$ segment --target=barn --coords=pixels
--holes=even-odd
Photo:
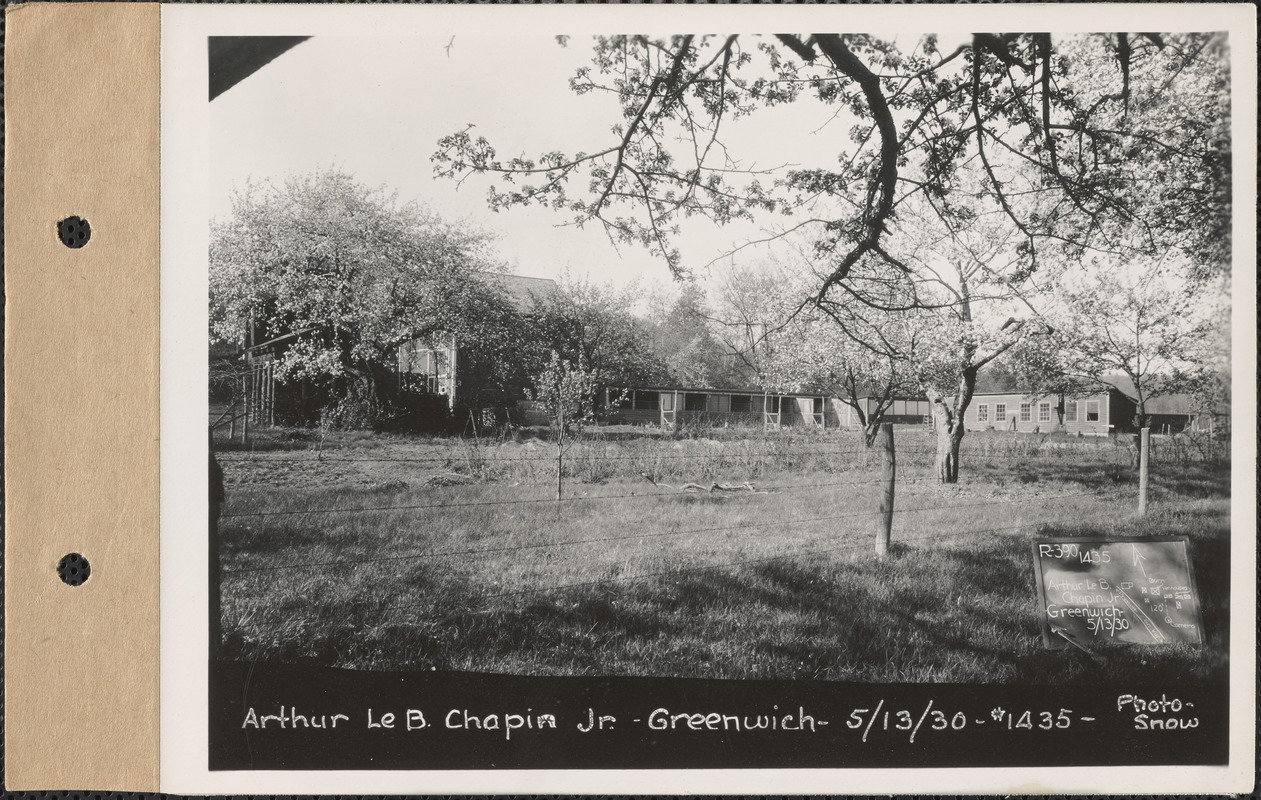
[[[311,424],[320,401],[305,380],[281,381],[276,380],[275,365],[288,349],[314,330],[274,329],[260,320],[249,325],[238,343],[211,342],[210,352],[212,392],[220,402],[234,396],[253,424],[297,423]],[[449,407],[454,407],[470,365],[463,360],[460,345],[451,334],[441,333],[433,336],[406,339],[397,345],[395,368],[400,390],[407,393],[444,395]],[[521,310],[528,313],[538,302],[553,295],[557,287],[553,280],[492,273],[487,278]]]
[[[225,393],[234,406],[240,405],[242,414],[251,424],[270,425],[281,423],[308,424],[313,421],[310,387],[306,380],[281,382],[276,379],[276,363],[292,345],[312,330],[275,330],[260,320],[253,319],[237,345],[219,342],[211,344],[211,391],[220,400]],[[232,383],[232,389],[223,388]]]
[[[473,387],[466,385],[467,377],[472,374],[471,365],[455,335],[445,332],[430,336],[410,338],[400,343],[397,350],[397,373],[401,390],[409,393],[441,395],[445,397],[449,407],[453,408],[459,399]],[[528,315],[535,311],[541,303],[553,297],[557,291],[557,284],[551,279],[492,273],[487,278],[508,297],[521,313]]]

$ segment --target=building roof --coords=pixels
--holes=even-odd
[[[239,353],[239,347],[236,343],[220,341],[216,340],[211,342],[209,348],[209,357],[212,359],[233,358]]]
[[[1147,414],[1163,414],[1186,415],[1194,413],[1196,407],[1195,400],[1191,395],[1175,393],[1162,395],[1146,400],[1145,405]],[[1087,391],[1089,395],[1105,394],[1110,391],[1114,391],[1136,402],[1137,391],[1129,377],[1122,374],[1110,374],[1103,377],[1094,391]],[[1013,395],[1033,397],[1036,393],[1026,392],[1018,388],[1005,389],[1000,382],[985,384],[979,379],[975,396]],[[1045,397],[1055,393],[1047,393]]]
[[[974,392],[974,394],[1021,394],[1022,392],[1019,387],[1013,385],[1008,381],[988,376],[978,375]]]
[[[1202,410],[1194,396],[1180,393],[1158,395],[1145,401],[1146,413],[1153,415],[1190,415]],[[974,396],[1000,396],[1043,397],[1055,394],[1050,392],[1040,394],[1026,391],[1008,381],[978,377]],[[1094,390],[1077,396],[1102,395],[1112,390],[1119,393],[1136,402],[1137,391],[1132,381],[1123,374],[1110,374],[1105,376]],[[926,397],[913,398],[898,396],[897,400],[910,399],[926,400]]]
[[[637,391],[674,392],[696,394],[766,395],[771,396],[796,397],[826,397],[827,393],[779,392],[766,390],[754,387],[728,388],[702,387],[692,387],[665,385],[635,385],[637,386],[609,387]]]
[[[896,394],[887,398],[891,401],[896,402],[929,402],[926,395],[900,394]],[[879,396],[872,394],[860,394],[856,399],[859,401],[874,400],[878,400]],[[839,397],[839,395],[827,393],[820,393],[831,397]]]
[[[973,396],[1016,396],[1030,398],[1056,396],[1058,392],[1041,392],[1043,393],[1025,391],[1020,389],[1007,389],[987,387],[985,390],[979,388],[973,392]],[[1106,389],[1101,388],[1100,390],[1090,394],[1102,394]]]
[[[514,275],[501,273],[487,273],[490,282],[502,290],[513,302],[519,311],[526,312],[534,310],[538,303],[552,298],[557,292],[559,287],[553,279]]]
[[[490,287],[501,290],[520,313],[527,314],[533,312],[540,303],[553,297],[559,290],[557,283],[551,279],[522,276],[493,272],[485,272],[480,275]],[[417,334],[409,333],[394,341],[394,346],[417,338]]]
[[[1180,393],[1162,394],[1145,400],[1145,410],[1147,414],[1164,414],[1187,415],[1194,413],[1197,405],[1195,399],[1192,395]],[[1133,401],[1137,401],[1137,391],[1135,386],[1128,376],[1122,374],[1106,375],[1104,379],[1111,387],[1125,395]]]
[[[1183,415],[1189,415],[1197,412],[1195,398],[1186,394],[1171,394],[1156,397],[1145,402],[1146,413],[1150,415],[1168,414]]]

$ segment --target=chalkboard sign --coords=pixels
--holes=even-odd
[[[1199,600],[1189,559],[1187,538],[1113,539],[1070,538],[1036,539],[1032,545],[1038,587],[1044,642],[1048,648],[1059,649],[1073,644],[1089,651],[1092,644],[1106,641],[1135,644],[1202,644],[1202,623]]]

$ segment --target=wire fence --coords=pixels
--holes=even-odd
[[[1020,531],[1039,531],[1051,526],[1109,525],[1120,505],[1134,506],[1135,493],[1107,482],[1077,491],[1044,492],[1013,482],[1011,496],[983,498],[944,492],[936,474],[915,471],[935,464],[936,450],[912,444],[895,450],[900,476],[871,472],[870,450],[851,479],[797,482],[781,474],[775,483],[669,485],[650,476],[641,490],[534,496],[531,487],[474,487],[513,494],[505,498],[459,499],[468,487],[443,487],[441,497],[418,502],[359,503],[310,506],[306,495],[291,500],[302,508],[250,507],[231,498],[220,518],[231,546],[220,545],[222,591],[231,608],[223,627],[245,637],[270,629],[300,630],[313,625],[358,625],[375,623],[434,625],[464,617],[522,610],[504,600],[551,597],[583,591],[607,592],[633,583],[668,582],[687,576],[738,571],[754,565],[876,553],[881,518],[891,520],[885,530],[897,552],[942,548],[987,535],[1011,535],[1011,547],[1025,547]],[[220,458],[230,469],[238,464],[359,462],[419,465],[450,462],[450,456],[332,458],[306,455],[247,457],[235,454]],[[467,591],[458,611],[439,611],[443,581],[402,578],[388,571],[420,562],[428,573],[459,577]],[[810,467],[807,456],[853,457],[860,451],[813,447],[795,452],[731,453],[743,459],[789,459]],[[298,608],[290,592],[284,603],[269,603],[268,593],[293,583],[329,588],[330,597],[308,595]],[[423,531],[443,531],[441,546],[400,547],[398,532],[416,525]],[[986,457],[1001,470],[1025,465],[1027,452],[990,453]],[[1103,471],[1130,461],[1110,458],[1116,448],[1094,446],[1095,466]],[[885,492],[899,503],[853,511],[855,504]],[[675,462],[716,458],[713,452],[657,455]],[[573,580],[575,564],[590,565],[599,578]],[[293,549],[268,538],[302,532]],[[516,584],[497,589],[499,573],[511,568]],[[703,506],[702,524],[688,524],[688,510]],[[555,457],[523,456],[501,460],[555,462]],[[357,593],[332,590],[353,583],[371,588]],[[395,615],[423,609],[434,611],[401,621]],[[600,548],[617,553],[613,565],[599,558]],[[626,553],[624,546],[654,544],[654,549]],[[621,460],[638,466],[642,455],[621,455]],[[618,462],[616,453],[600,453],[592,458]],[[349,535],[343,528],[347,519],[360,521]],[[555,509],[555,517],[545,521],[537,514]],[[833,504],[837,513],[817,513]],[[526,562],[544,553],[543,563]],[[610,526],[625,532],[600,532]]]
[[[364,564],[442,558],[556,548],[587,544],[637,540],[715,532],[729,532],[767,527],[764,521],[745,524],[715,526],[563,541],[551,541],[517,545],[447,551],[427,551],[388,556],[277,564],[223,569],[221,575],[252,572],[286,571],[298,569],[347,566]],[[935,512],[991,506],[1029,503],[1029,499],[1021,499],[907,508],[895,508],[892,513],[903,514],[925,511]],[[874,516],[882,512],[874,511],[849,514],[808,517],[777,521],[776,525],[780,527],[820,522],[833,522]],[[1089,497],[1098,498],[1100,494],[1093,491],[1037,497],[1038,502]],[[1022,523],[1019,527],[1037,523]]]
[[[442,448],[440,453],[255,453],[229,452],[219,457],[237,491],[268,490],[280,483],[295,487],[331,468],[379,489],[360,498],[347,498],[343,492],[331,507],[319,497],[281,498],[266,507],[241,510],[230,508],[225,516],[298,516],[322,513],[409,512],[556,501],[596,503],[673,493],[673,486],[692,492],[736,497],[744,487],[754,494],[813,491],[872,482],[869,472],[882,458],[877,451],[863,445],[860,436],[841,443],[813,442],[810,437],[716,443],[706,442],[635,441],[620,443],[582,443],[576,447],[548,453],[549,445],[457,444],[405,444],[393,446]],[[987,441],[963,450],[960,457],[969,470],[1009,480],[1036,480],[1051,461],[1063,475],[1074,472],[1082,462],[1121,475],[1136,461],[1126,447],[1100,442],[1054,442],[1052,446],[1022,440],[1004,442]],[[932,481],[939,468],[937,452],[921,433],[898,447],[899,485]],[[459,497],[427,495],[424,502],[401,503],[382,495],[405,492],[418,484],[428,487],[471,485],[480,487]],[[518,485],[537,488],[509,492],[511,499],[501,499],[500,487]],[[814,480],[785,482],[784,473],[808,475]],[[641,488],[624,489],[628,484],[642,481]]]
[[[561,491],[563,483],[597,484],[621,477],[644,477],[653,482],[675,478],[703,482],[739,471],[745,478],[760,480],[779,470],[842,472],[866,470],[878,455],[855,435],[842,444],[824,445],[805,439],[760,439],[735,442],[661,441],[620,443],[586,442],[552,453],[550,445],[537,441],[525,445],[466,440],[456,444],[415,445],[431,451],[417,454],[375,454],[356,451],[236,451],[220,454],[220,462],[238,477],[284,465],[298,475],[307,470],[338,468],[382,471],[410,467],[429,468],[433,473],[425,478],[432,486],[463,481],[506,481],[541,482],[548,477]],[[1036,439],[984,436],[965,438],[959,457],[971,468],[986,470],[1029,470],[1048,460],[1071,466],[1082,460],[1119,469],[1137,466],[1138,450],[1129,436],[1095,440]],[[1229,457],[1229,443],[1200,441],[1185,437],[1152,437],[1147,454],[1150,464],[1183,465],[1199,461],[1225,463]],[[939,461],[936,445],[921,434],[898,446],[899,464],[909,468],[931,468]]]
[[[852,555],[871,552],[871,542],[868,538],[851,535],[839,544],[718,562],[690,563],[681,567],[554,585],[537,585],[508,591],[475,593],[465,610],[412,621],[416,624],[438,625],[468,616],[502,613],[503,607],[474,608],[487,602],[509,598],[540,597],[587,589],[617,586],[652,580],[666,581],[673,578],[776,562],[786,562],[823,555]],[[724,533],[765,527],[765,522],[745,525],[722,526],[512,546],[440,552],[431,552],[372,558],[357,558],[318,562],[299,562],[222,571],[226,575],[255,572],[346,567],[421,559],[451,558],[504,553],[703,533]],[[1100,523],[1077,514],[1049,517],[1007,525],[982,528],[969,527],[923,534],[897,537],[897,545],[935,548],[964,541],[974,546],[980,535],[1011,532],[1028,529],[1036,531],[1048,525],[1076,525]],[[276,620],[248,619],[242,623],[251,628],[301,627],[310,624],[327,622],[353,624],[367,612],[380,617],[399,611],[407,611],[433,606],[433,597],[417,602],[380,604],[370,609],[333,608],[311,614],[287,613]],[[878,512],[794,519],[777,523],[778,528],[821,522],[833,522],[875,516]],[[901,514],[999,505],[1028,504],[1026,499],[934,507],[897,509]],[[1094,492],[1043,497],[1041,501],[1100,496]]]
[[[321,464],[354,463],[458,463],[472,458],[489,463],[515,464],[540,462],[554,464],[558,455],[487,455],[474,445],[464,450],[424,456],[333,456],[314,451],[304,451],[302,455],[285,455],[270,451],[221,453],[218,458],[223,463],[302,463]],[[737,449],[704,451],[689,453],[612,453],[568,452],[562,457],[566,460],[586,460],[622,462],[647,459],[665,461],[748,460],[849,456],[871,454],[871,448],[800,449],[787,447],[781,450],[758,452]],[[962,451],[967,455],[983,458],[1003,457],[1014,458],[1060,453],[1100,455],[1114,460],[1131,458],[1133,450],[1123,445],[1070,445],[1015,447],[983,447]],[[900,447],[898,455],[938,455],[935,447]]]
[[[559,501],[553,496],[481,501],[404,504],[232,512],[223,513],[220,518],[296,516],[326,514],[415,511],[492,506],[511,506],[533,504],[571,503],[628,499],[671,499],[687,493],[679,491],[640,491],[620,494],[572,495],[564,496]],[[745,490],[741,487],[728,487],[720,497],[743,498],[768,494],[854,486],[873,485],[883,482],[879,478],[856,481],[760,486]],[[935,483],[938,479],[926,477],[909,477],[897,479],[898,484]],[[695,494],[705,493],[713,496],[713,488],[696,484]]]

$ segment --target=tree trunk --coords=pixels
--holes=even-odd
[[[964,429],[961,423],[951,423],[947,420],[937,417],[937,434],[936,465],[939,482],[945,484],[952,484],[957,483],[960,463],[960,447]]]
[[[978,367],[966,367],[961,374],[957,390],[953,398],[943,396],[931,387],[924,387],[931,404],[934,426],[937,436],[936,460],[939,482],[945,484],[957,483],[960,464],[960,445],[966,431],[964,423],[966,413],[974,394]],[[968,354],[969,360],[974,354]]]
[[[563,481],[563,467],[566,424],[563,402],[558,391],[556,415],[557,426],[556,453],[556,502],[562,501]]]
[[[866,448],[872,448],[881,429],[881,422],[877,421],[873,423],[869,421],[864,427],[864,437]]]
[[[1134,447],[1132,465],[1132,469],[1136,471],[1140,470],[1143,445],[1142,444],[1142,431],[1147,425],[1146,415],[1141,410],[1136,415],[1134,421],[1136,430],[1133,435]]]

